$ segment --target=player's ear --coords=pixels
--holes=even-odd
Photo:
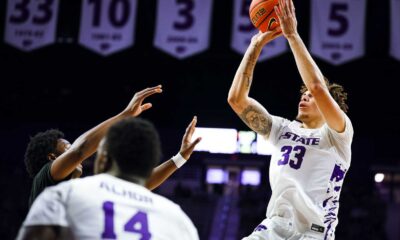
[[[57,157],[54,153],[49,153],[47,156],[48,160],[50,161],[54,161]]]

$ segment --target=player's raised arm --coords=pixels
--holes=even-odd
[[[154,168],[154,169],[150,177],[146,183],[146,187],[151,190],[154,189],[160,185],[169,177],[181,166],[189,159],[195,147],[201,140],[200,136],[193,141],[192,140],[192,136],[195,130],[196,125],[197,121],[196,115],[186,129],[185,133],[182,139],[180,150],[178,155]]]
[[[263,135],[268,136],[270,132],[272,123],[271,117],[265,108],[255,100],[249,97],[249,92],[252,82],[255,65],[264,45],[271,41],[280,35],[280,28],[277,28],[273,31],[268,31],[264,33],[260,32],[254,36],[238,68],[229,92],[228,98],[228,102],[232,108],[249,127],[256,132]]]
[[[100,141],[104,136],[111,125],[120,120],[126,117],[133,116],[135,117],[139,115],[144,111],[152,107],[151,103],[147,103],[143,104],[143,101],[148,97],[154,94],[162,92],[161,85],[149,88],[148,88],[136,93],[126,108],[119,114],[101,123],[80,136],[72,145],[68,150],[54,160],[51,166],[50,172],[53,179],[56,181],[62,180],[72,173],[81,162],[93,154],[96,150]]]
[[[294,55],[297,66],[303,81],[305,85],[315,99],[317,105],[329,127],[339,132],[345,131],[345,118],[343,112],[330,94],[325,82],[324,77],[320,70],[308,51],[297,31],[297,22],[295,14],[295,9],[292,0],[279,0],[279,6],[274,7],[279,19],[283,34],[288,40],[291,49]]]

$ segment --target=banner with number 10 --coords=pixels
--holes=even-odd
[[[137,0],[82,0],[81,22],[80,26],[79,43],[95,52],[105,56],[115,53],[131,46],[134,44],[135,22],[136,16]]]

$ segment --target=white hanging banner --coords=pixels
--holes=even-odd
[[[259,30],[253,26],[250,20],[249,13],[249,7],[251,3],[251,0],[235,0],[234,2],[233,23],[232,27],[231,48],[236,52],[240,54],[244,54],[248,47],[251,41],[251,39]],[[272,58],[281,54],[287,51],[287,46],[286,41],[284,37],[279,37],[265,46],[258,59],[258,61],[261,61]]]
[[[337,65],[353,60],[360,57],[364,56],[365,52],[364,45],[365,20],[366,8],[366,0],[312,0],[311,9],[311,53],[321,58],[332,64]]]
[[[155,34],[154,45],[158,48],[179,59],[186,58],[206,50],[209,46],[210,25],[212,8],[212,0],[159,0],[157,10],[156,30]]]
[[[99,54],[106,56],[115,53],[124,49],[130,47],[134,44],[135,22],[136,18],[137,0],[83,0],[82,4],[81,21],[80,26],[79,43]]]
[[[51,44],[55,42],[56,25],[58,16],[58,10],[59,0],[8,0],[7,7],[5,33],[5,42],[23,51],[30,51]]]
[[[390,6],[391,12],[391,37],[390,50],[391,56],[392,56],[398,60],[400,60],[400,0],[391,0],[391,8]]]

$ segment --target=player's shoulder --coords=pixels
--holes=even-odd
[[[293,124],[294,121],[288,119],[283,117],[274,115],[270,115],[272,120],[272,124],[276,126],[277,127],[285,127],[290,125]]]

